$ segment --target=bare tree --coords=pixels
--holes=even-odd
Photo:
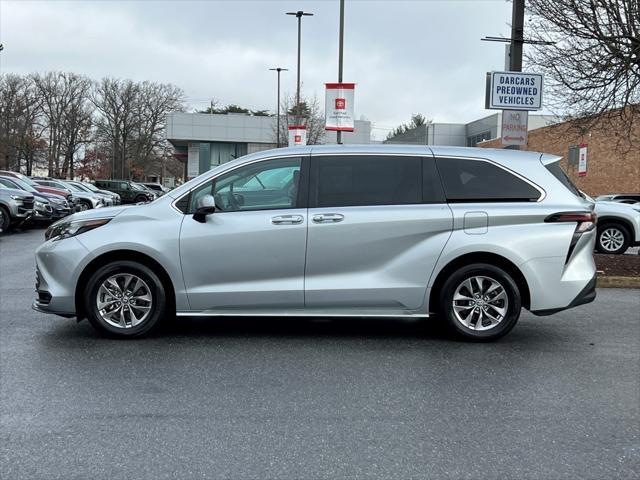
[[[92,110],[89,100],[89,95],[92,83],[88,78],[75,76],[70,76],[70,91],[71,99],[62,115],[61,132],[61,144],[64,160],[60,173],[61,176],[68,176],[73,179],[75,174],[74,169],[76,158],[76,154],[81,146],[86,144],[89,141],[91,133],[93,108]]]
[[[184,111],[184,92],[174,85],[149,82],[135,83],[130,80],[122,80],[105,78],[97,86],[92,99],[100,114],[96,124],[97,141],[106,146],[112,160],[112,176],[122,178],[144,175],[148,168],[162,170],[164,160],[169,153],[169,147],[164,136],[166,115],[173,111]]]
[[[166,117],[168,113],[176,111],[184,111],[185,107],[184,98],[184,92],[179,88],[170,84],[162,84],[150,82],[144,82],[139,86],[140,92],[138,106],[138,120],[134,136],[131,141],[132,169],[136,167],[145,171],[150,168],[162,171],[167,156],[171,157],[171,151],[164,134]]]
[[[135,131],[139,128],[140,118],[139,100],[140,92],[139,85],[130,80],[124,80],[105,78],[96,85],[91,100],[99,112],[99,117],[96,123],[97,134],[106,144],[110,145],[110,154],[112,161],[111,175],[115,178],[130,178],[130,166],[128,162],[130,158],[130,141]]]
[[[43,148],[42,129],[38,121],[40,113],[40,104],[31,79],[12,74],[0,75],[0,168],[16,170],[21,170],[23,159],[28,174],[31,172],[32,163],[37,158],[39,150]]]
[[[279,142],[276,142],[276,128],[274,125],[274,143],[278,143],[282,145],[288,145],[288,127],[296,124],[298,117],[301,123],[306,126],[307,144],[312,145],[321,143],[324,138],[325,133],[324,124],[324,114],[321,109],[317,96],[310,99],[301,99],[299,104],[296,109],[295,100],[295,95],[285,95],[281,108],[284,113],[281,116],[279,138]]]
[[[547,43],[530,47],[526,58],[530,65],[545,74],[546,103],[555,111],[575,120],[573,124],[584,131],[596,126],[609,124],[618,128],[622,126],[628,140],[635,141],[631,133],[640,118],[640,0],[529,0],[526,5],[531,16],[528,29],[532,38]]]

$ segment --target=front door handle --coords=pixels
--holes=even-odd
[[[313,222],[318,223],[335,223],[340,222],[344,219],[344,215],[336,213],[326,213],[322,214],[317,214],[313,216]]]
[[[299,224],[303,222],[303,216],[299,215],[282,215],[276,216],[271,218],[271,223],[275,225],[288,225]]]

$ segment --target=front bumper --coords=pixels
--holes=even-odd
[[[57,241],[47,241],[36,249],[36,298],[32,306],[37,311],[65,316],[75,316],[75,288],[81,273],[86,266],[94,257],[75,237]]]
[[[13,217],[17,218],[18,219],[25,220],[31,218],[34,214],[34,210],[32,206],[31,208],[20,206],[15,209],[15,210],[11,212]]]
[[[53,212],[50,206],[48,209],[40,210],[42,209],[35,209],[34,212],[33,216],[31,218],[32,221],[48,221],[52,219],[53,217]]]
[[[71,214],[72,213],[70,208],[66,207],[61,207],[59,208],[54,208],[52,213],[52,217],[56,219],[62,218],[67,216]]]

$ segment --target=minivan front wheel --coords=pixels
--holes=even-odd
[[[521,309],[521,298],[519,290],[515,282],[509,274],[500,268],[492,265],[479,263],[466,266],[459,269],[452,274],[445,283],[442,290],[440,301],[440,312],[454,331],[467,338],[479,341],[488,341],[497,339],[509,332],[517,323]]]
[[[154,272],[146,266],[133,261],[115,261],[98,269],[90,278],[85,291],[86,312],[90,323],[101,333],[116,337],[139,337],[148,333],[160,323],[166,312],[166,296],[162,282]]]

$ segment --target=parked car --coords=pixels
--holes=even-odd
[[[37,286],[36,310],[87,319],[101,332],[118,337],[142,336],[168,316],[260,315],[426,317],[437,313],[456,333],[474,340],[494,340],[514,328],[522,306],[541,316],[593,301],[596,294],[593,252],[596,234],[594,204],[583,198],[558,165],[561,157],[524,151],[444,147],[412,147],[393,145],[313,146],[259,152],[218,166],[148,204],[83,212],[53,224],[46,232],[46,242],[36,250]]]
[[[141,183],[137,182],[132,182],[135,186],[140,188],[152,194],[154,199],[159,198],[157,197],[162,196],[159,193],[153,190]]]
[[[72,210],[75,204],[75,200],[69,190],[65,189],[51,187],[43,185],[39,185],[27,176],[17,172],[10,171],[0,170],[0,175],[10,177],[17,178],[21,180],[41,193],[46,193],[53,194],[61,196],[67,200],[72,207]]]
[[[80,184],[87,189],[92,192],[99,193],[112,197],[113,205],[121,205],[121,198],[119,194],[105,190],[98,189],[94,184],[87,182],[74,182]]]
[[[598,215],[597,230],[596,250],[601,253],[610,254],[623,254],[631,247],[640,245],[640,205],[633,205],[612,201],[595,200],[595,211]],[[592,200],[591,197],[583,193],[587,199]]]
[[[94,184],[97,188],[102,189],[116,193],[120,195],[122,203],[134,203],[149,202],[155,199],[155,195],[134,182],[126,180],[96,180]]]
[[[34,198],[33,214],[29,220],[29,222],[36,223],[44,223],[42,222],[50,223],[53,217],[53,209],[51,203],[44,195],[39,193],[37,192],[29,192]],[[0,176],[0,184],[7,188],[19,190],[25,193],[25,190],[15,183],[10,180],[9,178]]]
[[[33,178],[34,182],[40,185],[64,190],[72,194],[74,199],[76,200],[77,210],[81,211],[103,207],[105,204],[103,197],[82,190],[70,184],[68,184],[64,181],[55,179],[49,179]]]
[[[35,200],[32,194],[16,189],[12,189],[0,184],[0,232],[7,232],[13,225],[20,225],[29,220],[33,214]]]
[[[613,194],[601,195],[595,198],[598,201],[610,201],[622,203],[632,204],[637,205],[635,204],[640,204],[640,193],[630,194]]]
[[[142,183],[145,187],[149,189],[155,193],[159,196],[161,196],[171,191],[167,188],[157,183]]]
[[[41,193],[29,185],[18,178],[14,177],[9,177],[0,175],[0,183],[4,184],[6,187],[18,189],[32,194],[35,199],[45,199],[50,205],[52,210],[50,219],[56,220],[64,217],[72,213],[69,205],[65,198],[58,195],[46,193]],[[46,215],[42,215],[42,220],[45,220]]]
[[[70,180],[66,180],[64,183],[73,187],[74,187],[80,191],[91,194],[98,197],[102,200],[103,206],[115,206],[115,195],[110,192],[103,193],[97,190],[95,191],[87,187],[83,182],[79,182]]]

